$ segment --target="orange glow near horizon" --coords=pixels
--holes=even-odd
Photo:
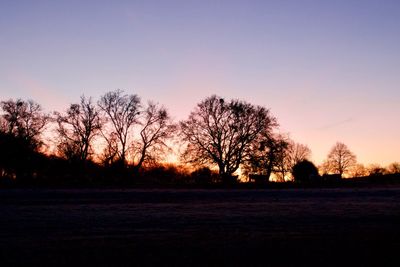
[[[400,5],[395,1],[366,1],[361,9],[358,1],[312,1],[306,4],[299,1],[229,1],[174,1],[166,6],[148,1],[99,1],[95,6],[85,1],[64,1],[42,6],[33,1],[17,4],[3,0],[0,4],[1,31],[0,100],[21,98],[35,100],[48,112],[63,112],[72,103],[77,103],[82,94],[95,100],[108,91],[122,89],[128,94],[137,94],[144,102],[152,100],[165,106],[176,121],[186,119],[198,102],[213,94],[229,99],[240,99],[269,108],[280,124],[279,132],[288,133],[294,141],[308,146],[312,151],[312,160],[317,166],[323,162],[332,146],[339,141],[347,145],[361,163],[366,165],[376,163],[384,166],[400,160],[399,88],[400,50]],[[68,8],[75,12],[62,12]]]

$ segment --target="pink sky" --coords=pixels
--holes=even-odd
[[[385,165],[400,160],[400,107],[398,103],[400,99],[400,5],[398,1],[347,0],[331,1],[167,1],[108,2],[104,1],[39,1],[1,1],[0,6],[0,98],[33,98],[49,111],[62,111],[72,102],[77,102],[82,94],[96,98],[107,91],[119,88],[129,93],[136,93],[144,100],[155,100],[166,106],[176,120],[184,119],[199,101],[213,93],[228,98],[237,98],[270,108],[280,123],[280,131],[289,133],[294,140],[308,145],[312,149],[314,162],[320,164],[337,141],[345,143],[357,156],[359,161],[365,164],[374,163]]]

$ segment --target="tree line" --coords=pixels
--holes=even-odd
[[[200,101],[185,120],[174,122],[167,109],[163,106],[151,101],[144,103],[138,95],[128,94],[121,90],[115,90],[105,93],[96,102],[90,97],[81,96],[80,101],[71,105],[61,112],[45,113],[39,104],[31,100],[13,99],[1,101],[0,132],[0,177],[3,182],[22,184],[86,184],[129,184],[153,182],[158,183],[235,183],[239,181],[238,172],[249,181],[266,182],[272,178],[280,182],[297,180],[305,182],[335,174],[333,177],[351,176],[382,175],[389,173],[400,173],[400,164],[394,163],[387,168],[373,165],[370,169],[356,163],[356,157],[345,144],[339,142],[334,145],[325,162],[318,168],[310,161],[311,151],[306,145],[294,142],[288,135],[279,133],[279,123],[267,108],[236,99],[229,100],[213,95]],[[162,163],[176,146],[180,149],[179,161],[174,164]]]

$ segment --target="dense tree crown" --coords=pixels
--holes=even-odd
[[[307,160],[302,160],[298,162],[293,166],[293,176],[295,181],[300,182],[311,182],[314,180],[313,177],[318,177],[319,175],[317,167],[311,162]]]
[[[198,164],[210,164],[218,166],[220,177],[230,177],[251,153],[251,144],[256,140],[259,135],[269,135],[277,125],[276,119],[270,114],[269,110],[263,107],[252,105],[246,102],[237,100],[225,101],[224,99],[214,95],[205,99],[198,104],[194,111],[191,112],[188,119],[181,122],[180,126],[182,139],[187,142],[184,158],[187,162]]]
[[[0,106],[2,112],[0,118],[0,176],[10,177],[19,181],[23,181],[31,177],[35,173],[35,169],[38,164],[39,155],[38,151],[42,148],[43,142],[41,136],[49,120],[49,116],[43,112],[41,106],[32,100],[25,101],[19,99],[15,100],[1,101]]]

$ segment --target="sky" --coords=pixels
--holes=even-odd
[[[320,164],[337,141],[343,142],[357,155],[358,161],[365,164],[374,163],[385,165],[400,159],[400,1],[396,0],[337,0],[215,1],[204,0],[116,1],[0,0],[0,100],[15,98],[32,99],[39,103],[48,111],[63,111],[72,103],[78,102],[82,94],[97,99],[107,91],[121,89],[130,94],[138,94],[144,101],[153,100],[167,107],[176,121],[185,119],[196,104],[206,97],[215,94],[228,99],[237,98],[269,108],[280,124],[279,132],[289,133],[291,138],[310,147],[314,163]]]

